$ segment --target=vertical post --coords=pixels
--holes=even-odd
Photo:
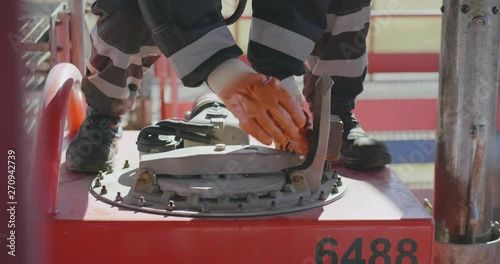
[[[234,23],[234,35],[235,41],[237,45],[241,45],[240,41],[239,28],[239,20]],[[234,0],[234,6],[237,7],[239,3],[239,0]]]
[[[55,44],[57,53],[57,63],[67,62],[71,62],[71,45],[70,34],[71,16],[66,13],[59,13],[57,16],[58,20],[55,24],[55,30],[57,31],[55,40]]]
[[[85,6],[84,8],[85,0],[70,0],[69,3],[71,15],[71,63],[75,65],[80,71],[83,75],[85,72],[85,52],[84,41],[85,35],[84,18]]]
[[[491,249],[499,246],[498,239],[492,235],[491,192],[489,184],[493,179],[495,162],[494,158],[496,134],[496,121],[498,88],[500,25],[499,2],[495,0],[464,1],[460,0],[444,0],[444,10],[442,26],[441,62],[439,86],[439,118],[437,130],[437,155],[435,163],[435,197],[434,214],[436,225],[436,242],[435,263],[495,263],[495,251]],[[497,243],[490,243],[496,239]]]
[[[377,30],[378,30],[376,21],[379,17],[371,15],[370,27],[368,32],[368,36],[367,40],[370,42],[366,48],[366,53],[368,57],[369,63],[370,61],[370,54],[374,54],[376,53],[375,49],[375,45]],[[371,70],[372,68],[368,66],[368,76],[367,76],[369,81],[373,81],[373,74],[374,74]],[[372,1],[371,10],[371,14],[375,9],[376,11],[376,5],[377,1]]]
[[[167,60],[165,56],[161,56],[159,60],[155,63],[154,67],[155,75],[159,80],[160,90],[160,111],[161,119],[165,119],[168,117],[165,100],[165,94],[167,75],[168,66],[167,65]]]
[[[170,110],[171,117],[179,117],[179,109],[180,103],[179,105],[178,90],[178,83],[179,81],[175,71],[171,63],[169,61],[168,63],[168,77],[170,81],[170,90],[171,94],[170,99],[171,97],[170,108],[169,106]]]

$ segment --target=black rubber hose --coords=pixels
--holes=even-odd
[[[217,130],[217,128],[212,124],[199,124],[189,123],[182,121],[172,120],[166,119],[168,120],[163,120],[157,123],[156,125],[162,127],[174,129],[188,132],[199,133],[209,135],[213,135]]]
[[[161,135],[166,135],[177,136],[183,139],[197,142],[207,144],[214,144],[217,139],[212,135],[207,135],[195,133],[183,130],[178,130],[174,128],[162,126],[152,125],[144,128],[140,131],[136,142],[137,144],[143,140],[161,141],[158,136]]]
[[[247,0],[239,0],[238,4],[235,11],[234,12],[231,16],[226,19],[225,20],[226,25],[228,25],[228,26],[233,24],[241,17],[244,12],[246,6]]]

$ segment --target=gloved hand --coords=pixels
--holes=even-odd
[[[291,139],[302,147],[303,136],[298,133],[300,129],[304,128],[307,120],[300,103],[289,95],[287,91],[280,86],[280,81],[275,78],[266,76],[262,74],[249,72],[240,76],[229,84],[218,94],[226,106],[239,120],[240,126],[244,131],[263,143],[269,145],[274,141],[278,144],[285,144]]]
[[[284,144],[282,144],[275,142],[276,149],[302,154],[308,154],[309,150],[309,145],[312,140],[312,121],[307,113],[303,108],[303,112],[307,119],[303,127],[299,129],[299,135],[295,138],[291,138]],[[288,93],[291,96],[303,107],[303,97],[293,76],[289,76],[291,77],[286,78],[281,81],[281,85]]]
[[[275,148],[279,150],[288,151],[304,155],[308,154],[309,150],[309,145],[312,139],[312,124],[308,115],[304,110],[307,120],[304,127],[300,128],[298,136],[294,138],[290,138],[286,143],[282,144],[275,142]]]

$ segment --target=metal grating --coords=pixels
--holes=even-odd
[[[31,0],[31,1],[24,0],[19,3],[19,7],[22,15],[22,17],[49,17],[54,15],[65,8],[67,1],[35,1]]]
[[[19,19],[19,31],[17,35],[18,40],[23,44],[39,44],[50,43],[49,32],[57,18],[57,14],[66,9],[66,3],[54,2],[46,3],[40,2],[22,1],[20,4],[21,15]],[[24,69],[22,82],[25,88],[29,91],[38,90],[42,89],[46,77],[51,67],[51,53],[48,51],[25,51],[21,53],[21,61]]]
[[[26,92],[23,107],[26,119],[24,125],[29,139],[31,139],[35,125],[40,103],[41,92],[45,83],[46,78],[51,68],[51,52],[44,50],[37,51],[33,49],[34,45],[32,45],[29,51],[21,51],[20,56],[22,71],[21,83]],[[19,28],[16,37],[16,41],[25,44],[42,44],[41,48],[45,45],[50,45],[49,33],[53,25],[56,21],[58,13],[65,11],[67,7],[65,3],[57,2],[46,3],[42,2],[21,1],[19,5],[21,13],[18,24]]]
[[[66,4],[62,3],[42,3],[24,2],[24,1],[20,3],[21,16],[19,19],[20,24],[20,28],[19,35],[23,37],[22,43],[37,43],[41,41],[48,42],[48,32],[51,26],[51,18],[55,17],[57,13],[65,9]]]
[[[21,31],[19,33],[23,38],[21,43],[37,43],[40,41],[48,41],[48,32],[50,28],[50,23],[51,17],[36,17],[34,18],[22,18],[20,22],[23,23],[21,27]]]
[[[22,64],[26,69],[28,71],[34,73],[39,72],[48,73],[51,67],[50,60],[50,52],[28,52],[24,53],[21,59]]]
[[[438,80],[408,80],[400,79],[396,81],[366,81],[364,84],[364,91],[358,96],[357,100],[370,100],[374,99],[381,100],[414,99],[436,99],[438,95]]]

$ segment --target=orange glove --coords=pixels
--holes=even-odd
[[[309,145],[312,139],[312,124],[308,115],[304,112],[307,118],[305,125],[300,130],[299,128],[299,133],[297,137],[291,139],[284,144],[275,143],[275,147],[279,150],[288,151],[300,154],[306,155],[309,151]]]
[[[312,139],[312,125],[311,120],[309,116],[305,110],[302,111],[307,118],[305,125],[299,129],[299,135],[295,138],[291,138],[284,144],[282,144],[275,142],[276,149],[281,150],[288,151],[301,154],[308,154],[309,150],[309,145]],[[281,85],[303,108],[303,104],[302,102],[303,98],[299,89],[293,76],[289,76],[291,77],[286,78],[281,81]]]
[[[226,106],[235,116],[240,122],[240,126],[244,131],[263,143],[267,145],[272,144],[273,140],[278,144],[286,144],[290,139],[299,140],[299,129],[304,128],[307,120],[300,103],[292,98],[280,85],[280,81],[276,78],[270,77],[257,73],[246,73],[232,82],[223,90],[218,94]]]

